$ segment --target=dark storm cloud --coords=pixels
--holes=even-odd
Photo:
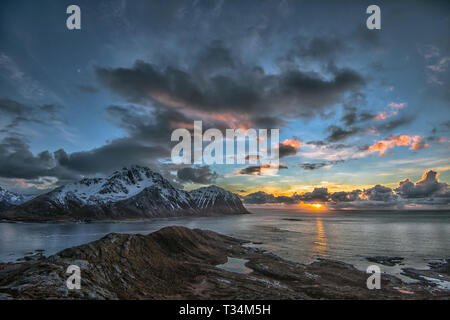
[[[48,151],[44,151],[35,155],[31,152],[28,143],[21,137],[9,136],[0,141],[0,177],[11,178],[36,179],[42,177],[54,177],[66,182],[78,179],[83,175],[102,174],[108,174],[115,170],[124,166],[136,164],[144,165],[148,165],[155,161],[156,158],[168,155],[170,151],[160,146],[150,146],[143,144],[136,140],[127,138],[114,140],[111,143],[95,149],[67,154],[64,150],[60,149],[53,153]]]
[[[206,79],[175,67],[162,68],[142,61],[137,61],[132,68],[118,68],[114,69],[96,68],[97,75],[101,82],[117,93],[122,95],[132,102],[145,103],[152,101],[171,107],[178,106],[207,111],[235,111],[243,108],[254,109],[261,100],[256,87],[250,82],[246,84],[225,75],[218,75]]]
[[[195,69],[205,74],[212,72],[222,71],[226,71],[228,69],[233,69],[237,66],[234,58],[233,58],[230,50],[224,46],[222,41],[216,40],[211,43],[211,45],[207,46],[203,52],[201,53]]]
[[[20,137],[13,137],[9,136],[0,141],[0,176],[8,178],[21,178],[30,179],[37,178],[44,175],[49,175],[50,171],[55,165],[54,159],[51,153],[47,151],[43,151],[35,156],[29,149],[29,145]]]
[[[76,152],[67,155],[62,149],[55,153],[58,161],[58,165],[64,168],[83,174],[93,174],[100,173],[107,174],[122,167],[134,165],[149,166],[157,159],[168,155],[170,151],[169,149],[159,145],[149,145],[131,138],[124,138],[114,140],[110,143],[98,148],[93,149],[88,151]]]
[[[367,103],[365,94],[359,92],[355,92],[350,95],[343,103],[343,113],[341,119],[345,126],[352,126],[356,124],[364,122],[372,119],[376,116],[366,111],[361,111],[362,107],[364,107]]]
[[[332,125],[327,128],[327,131],[329,131],[329,135],[326,139],[330,142],[336,142],[347,139],[348,138],[352,136],[353,136],[361,131],[361,128],[357,127],[353,127],[346,129],[340,127],[335,125]]]
[[[193,124],[193,119],[189,118],[173,109],[166,109],[156,108],[150,111],[146,108],[134,107],[108,106],[106,110],[109,120],[122,128],[128,133],[127,137],[115,139],[100,147],[84,151],[69,153],[61,149],[53,153],[45,150],[34,157],[25,139],[20,136],[9,136],[0,143],[0,177],[34,179],[47,176],[56,178],[62,183],[76,180],[86,175],[106,174],[125,166],[136,165],[149,166],[153,168],[158,167],[159,172],[166,170],[158,160],[170,157],[170,135],[174,128],[188,126]],[[34,119],[25,118],[30,116],[30,111],[28,107],[8,100],[8,104],[3,102],[1,112],[23,117],[27,121],[38,121]],[[38,107],[41,112],[56,117],[59,108],[51,105],[44,105]],[[179,186],[182,181],[172,179],[171,181]],[[171,178],[170,173],[166,172],[166,177]],[[212,122],[210,126],[215,124],[220,128],[219,124]],[[204,128],[208,129],[208,122]],[[206,178],[203,176],[198,179]]]
[[[215,112],[242,114],[243,109],[254,123],[259,119],[261,114],[286,116],[283,112],[288,112],[295,117],[310,117],[317,114],[329,105],[335,102],[342,94],[365,84],[364,78],[356,72],[348,69],[337,70],[331,80],[325,80],[316,74],[306,73],[296,70],[288,70],[278,75],[268,75],[260,68],[248,68],[236,71],[231,69],[232,64],[222,62],[231,59],[221,47],[219,55],[221,63],[211,58],[216,64],[209,63],[208,68],[217,67],[216,72],[210,71],[206,76],[198,67],[190,69],[183,69],[171,66],[164,68],[141,61],[137,61],[132,68],[97,68],[96,73],[100,82],[121,96],[132,102],[145,104],[149,102],[157,103],[162,106],[181,108],[185,110],[195,110],[208,113]],[[229,68],[224,72],[224,64]]]
[[[296,70],[289,71],[282,75],[281,81],[282,85],[280,89],[280,98],[291,97],[297,100],[298,103],[301,100],[307,105],[315,107],[320,107],[335,102],[337,97],[341,94],[357,87],[365,84],[364,79],[357,73],[351,70],[345,69],[337,71],[334,75],[334,79],[330,81],[326,81],[314,76],[306,74]],[[306,112],[304,115],[307,116]]]
[[[399,187],[395,189],[398,194],[404,198],[413,198],[436,197],[443,197],[450,198],[450,189],[447,183],[442,183],[438,181],[437,177],[438,173],[429,169],[425,174],[421,180],[415,183],[411,182],[408,178],[400,182],[399,183]]]
[[[177,177],[181,180],[186,182],[190,182],[200,184],[211,184],[215,183],[216,179],[218,178],[218,174],[211,170],[210,166],[202,166],[198,167],[188,167],[180,169],[177,173]]]
[[[350,126],[354,125],[357,121],[358,119],[357,115],[357,111],[356,107],[350,107],[352,108],[347,108],[341,119],[341,120],[346,126]]]
[[[285,121],[282,119],[278,117],[272,116],[271,117],[267,116],[268,117],[262,116],[254,116],[252,119],[255,126],[255,128],[260,128],[273,129],[280,128],[285,126]],[[269,130],[268,135],[270,132]]]
[[[170,137],[173,130],[177,128],[185,128],[186,126],[193,125],[194,120],[173,109],[164,109],[158,108],[150,111],[146,108],[131,106],[126,107],[114,105],[106,108],[108,119],[114,124],[124,129],[128,132],[130,138],[137,140],[148,142],[162,143],[166,144],[170,141]]]
[[[363,127],[357,126],[349,126],[348,128],[344,128],[336,125],[332,125],[327,128],[329,134],[326,139],[326,140],[330,142],[336,142],[341,141],[365,131],[368,129]],[[404,126],[408,124],[412,123],[415,118],[415,115],[406,115],[408,116],[403,116],[396,119],[385,122],[378,122],[371,126],[376,132],[390,132],[396,129]],[[351,123],[353,124],[357,123],[359,124],[366,121],[370,120],[374,120],[374,115],[369,113],[363,112],[358,115],[357,116],[356,109],[354,114],[349,113],[345,114],[341,120],[347,125]]]

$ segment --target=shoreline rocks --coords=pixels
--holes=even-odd
[[[379,256],[374,256],[372,257],[367,257],[366,259],[371,262],[378,263],[387,266],[394,266],[398,264],[401,265],[404,259],[403,257],[399,257]]]

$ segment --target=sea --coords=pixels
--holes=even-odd
[[[264,249],[285,259],[300,263],[309,264],[320,258],[339,260],[353,265],[362,271],[374,263],[367,261],[367,257],[380,256],[399,257],[403,258],[402,264],[392,267],[380,265],[384,272],[402,277],[401,269],[407,267],[426,269],[429,262],[450,258],[450,211],[307,211],[296,208],[272,208],[250,208],[251,214],[208,217],[192,217],[160,218],[144,221],[121,222],[71,223],[0,223],[0,262],[13,262],[40,249],[46,256],[51,255],[63,249],[87,243],[101,238],[109,233],[147,234],[168,226],[183,226],[191,228],[208,229],[226,235],[250,241],[247,245]]]

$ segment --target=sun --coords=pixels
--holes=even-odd
[[[325,210],[325,205],[321,203],[307,203],[301,202],[300,201],[299,206],[306,209],[317,211],[320,211]]]

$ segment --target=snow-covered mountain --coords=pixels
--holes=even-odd
[[[53,220],[112,220],[191,215],[234,214],[247,212],[237,195],[215,186],[203,188],[189,192],[177,189],[159,174],[145,167],[133,166],[115,172],[107,178],[86,178],[74,183],[67,184],[16,207],[0,216],[7,219],[44,221]]]
[[[210,210],[220,211],[220,213],[225,213],[242,212],[246,211],[238,195],[228,191],[216,186],[210,186],[208,187],[204,187],[194,190],[189,193],[193,200],[196,205],[203,210],[209,211]]]
[[[2,188],[0,185],[0,212],[6,210],[7,210],[16,206],[23,203],[31,198],[32,197],[20,194],[19,194],[6,190],[8,189]]]
[[[182,201],[188,201],[185,198],[185,192],[181,192],[173,187],[170,183],[159,174],[145,167],[134,166],[129,169],[125,168],[115,172],[107,178],[87,178],[83,179],[78,182],[65,185],[54,190],[47,195],[57,204],[64,205],[72,201],[79,202],[84,205],[95,205],[122,201],[131,198],[140,193],[147,188],[154,188],[159,189],[163,198],[177,197]]]

